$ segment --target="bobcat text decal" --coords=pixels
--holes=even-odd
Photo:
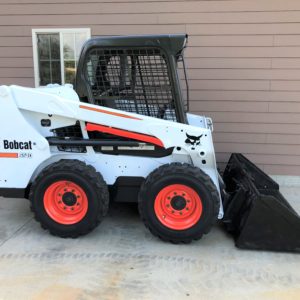
[[[8,150],[32,150],[32,142],[30,141],[23,142],[19,142],[15,140],[11,141],[7,140],[3,140],[3,149]]]

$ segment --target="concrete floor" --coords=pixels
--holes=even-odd
[[[33,220],[28,201],[20,199],[8,199],[0,198],[0,299],[114,299],[233,299],[281,299],[300,299],[300,255],[239,250],[234,247],[233,241],[219,226],[215,226],[211,233],[199,241],[188,245],[174,245],[163,242],[153,237],[144,227],[139,218],[136,207],[119,206],[111,210],[109,215],[97,229],[87,236],[75,240],[52,237]],[[299,213],[300,211],[300,188],[286,187],[281,190]]]

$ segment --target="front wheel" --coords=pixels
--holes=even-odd
[[[63,237],[75,237],[86,234],[95,228],[101,221],[108,211],[109,199],[108,188],[101,175],[92,167],[78,160],[60,160],[44,169],[38,176],[33,183],[31,187],[29,198],[31,202],[31,208],[35,215],[36,220],[41,223],[42,228],[49,230],[51,234]]]
[[[164,240],[176,243],[187,243],[200,238],[209,231],[217,219],[220,203],[218,191],[209,176],[199,169],[188,164],[172,163],[173,164],[164,165],[152,172],[146,179],[141,188],[139,195],[139,211],[145,225],[156,236]]]

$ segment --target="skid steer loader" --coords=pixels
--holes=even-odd
[[[155,36],[133,36],[93,38],[84,44],[79,61],[74,91],[71,86],[52,85],[35,89],[16,86],[0,86],[0,195],[8,197],[22,197],[30,199],[32,212],[43,228],[60,237],[76,237],[88,233],[99,224],[108,211],[109,201],[138,202],[139,212],[144,223],[155,236],[174,243],[189,242],[207,234],[218,219],[222,219],[227,230],[234,235],[237,246],[242,248],[300,252],[300,218],[280,193],[278,185],[241,154],[232,154],[222,179],[217,169],[212,136],[212,119],[188,113],[188,99],[184,100],[180,77],[186,78],[183,53],[187,40],[187,35],[159,35]]]

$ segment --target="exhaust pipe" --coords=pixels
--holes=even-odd
[[[224,172],[223,178],[226,188],[226,193],[223,198],[224,214],[223,222],[227,231],[234,236],[236,246],[240,248],[247,249],[264,250],[286,252],[300,252],[300,217],[279,191],[279,185],[266,174],[241,154],[234,153],[231,156]]]

